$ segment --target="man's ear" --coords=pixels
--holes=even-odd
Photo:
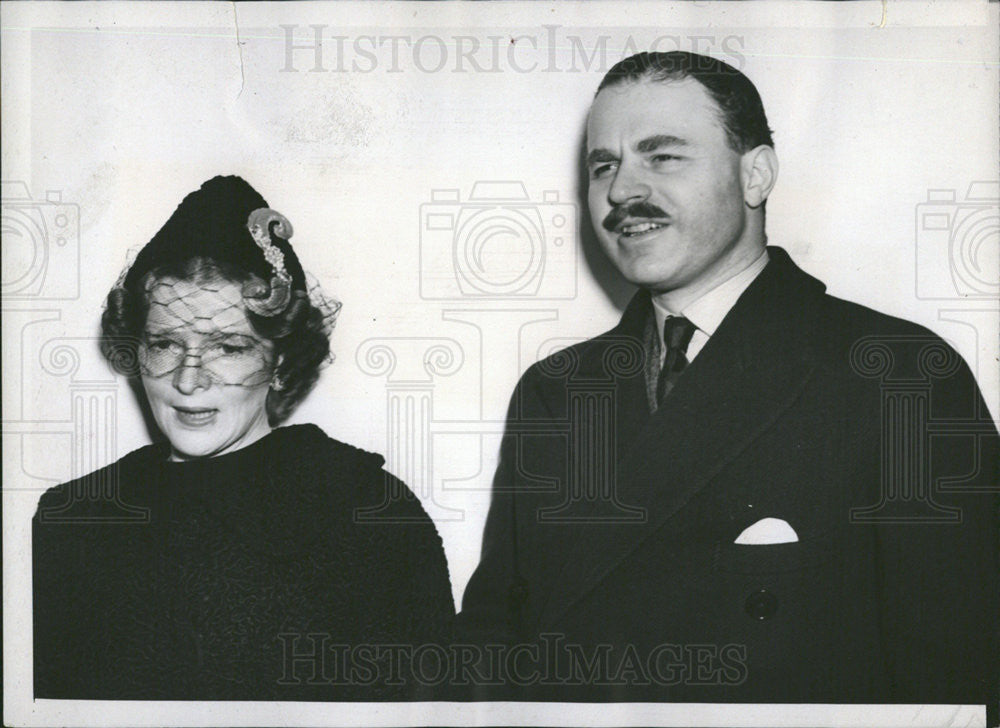
[[[778,160],[774,149],[767,145],[761,145],[743,154],[741,161],[741,177],[745,203],[752,208],[758,208],[764,203],[775,185],[778,173]]]

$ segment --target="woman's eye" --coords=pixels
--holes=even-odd
[[[244,354],[251,350],[252,345],[239,339],[231,340],[217,341],[211,344],[211,349],[215,351],[218,355],[228,356],[232,356]]]

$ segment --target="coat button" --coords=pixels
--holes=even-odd
[[[522,578],[517,578],[510,587],[508,596],[512,607],[517,608],[521,606],[528,596],[528,587],[526,581]]]
[[[745,610],[748,615],[754,619],[763,620],[769,619],[776,613],[778,606],[778,598],[764,588],[750,594],[745,601]]]

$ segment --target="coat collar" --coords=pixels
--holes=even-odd
[[[799,269],[782,249],[770,247],[768,266],[741,296],[694,362],[687,368],[662,408],[649,417],[641,375],[624,384],[619,396],[633,407],[630,413],[617,406],[618,414],[641,422],[619,421],[615,428],[629,440],[619,452],[614,493],[624,512],[641,513],[641,518],[609,523],[607,502],[580,501],[571,516],[586,537],[575,540],[539,614],[538,627],[547,628],[674,515],[791,406],[816,367],[812,344],[824,285]],[[640,336],[651,307],[648,293],[639,292],[628,306],[618,327],[593,342]],[[584,351],[581,371],[601,366],[593,359],[600,345]],[[547,528],[560,529],[563,524],[553,524]]]
[[[310,549],[316,539],[336,528],[348,526],[355,507],[374,498],[366,491],[382,480],[380,476],[383,458],[329,438],[315,425],[303,424],[277,428],[263,438],[233,453],[181,463],[166,461],[170,446],[164,443],[140,449],[149,471],[159,477],[154,498],[154,512],[194,507],[211,516],[217,526],[237,535],[255,551],[283,558]]]
[[[798,315],[806,313],[796,307],[807,299],[814,300],[825,292],[825,284],[798,268],[784,249],[774,246],[767,246],[768,263],[760,274],[741,295],[715,332],[739,346],[738,352],[743,363],[752,363],[761,348],[760,343],[766,345],[776,339],[790,339],[784,332],[789,324],[808,325],[813,317]],[[639,290],[630,301],[617,326],[594,341],[617,337],[635,337],[641,339],[646,320],[652,305],[649,291]],[[806,340],[799,338],[798,343],[807,344]],[[786,342],[776,342],[784,346]]]

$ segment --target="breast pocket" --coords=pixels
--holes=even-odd
[[[713,570],[724,573],[753,575],[766,574],[776,574],[818,569],[829,563],[833,558],[833,549],[832,538],[822,537],[786,543],[759,545],[748,545],[725,542],[717,542],[713,556]]]

